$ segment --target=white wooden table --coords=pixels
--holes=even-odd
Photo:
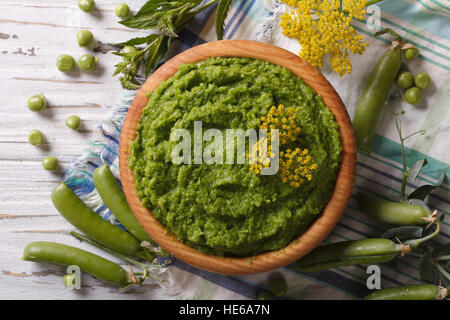
[[[96,39],[104,43],[123,41],[135,36],[142,36],[145,32],[128,29],[119,24],[113,8],[120,0],[96,0],[97,8],[93,14],[87,14],[78,9],[76,0],[0,0],[0,299],[145,299],[166,298],[162,291],[151,284],[123,293],[89,276],[83,276],[83,290],[66,289],[62,283],[63,268],[55,266],[26,262],[21,260],[23,249],[28,242],[39,240],[55,241],[84,248],[114,260],[114,258],[88,245],[80,243],[68,235],[72,227],[58,213],[51,203],[50,194],[53,187],[60,181],[64,167],[83,150],[86,141],[94,140],[100,135],[96,130],[101,120],[107,116],[110,108],[118,101],[121,89],[118,79],[112,77],[113,66],[119,59],[110,53],[95,53],[100,59],[100,68],[92,74],[80,73],[66,75],[56,69],[55,62],[58,55],[66,53],[77,58],[90,50],[78,47],[75,36],[79,29],[88,29],[92,31]],[[37,93],[44,93],[50,105],[43,113],[34,113],[28,110],[26,103],[28,97]],[[62,169],[59,173],[46,172],[41,165],[42,157],[53,155],[59,158]],[[45,134],[46,144],[36,148],[28,143],[27,136],[31,129],[39,129]],[[64,121],[69,114],[77,114],[83,119],[83,126],[81,132],[74,132],[65,126]],[[146,1],[134,0],[129,2],[131,9],[136,10]]]

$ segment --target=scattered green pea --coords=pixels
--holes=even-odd
[[[403,89],[407,89],[413,86],[414,84],[414,77],[411,72],[406,71],[402,71],[397,78],[396,82],[398,86],[399,87]]]
[[[415,47],[410,47],[412,48],[409,48],[404,51],[404,55],[406,60],[412,60],[416,58],[419,54],[419,49]]]
[[[258,295],[257,299],[260,300],[272,300],[274,299],[274,295],[272,293],[268,292],[262,292]]]
[[[426,89],[430,86],[431,82],[431,80],[428,74],[424,72],[420,72],[416,74],[414,81],[416,86],[421,89],[425,90]]]
[[[276,278],[278,279],[274,279],[270,284],[270,289],[272,294],[276,296],[283,296],[287,293],[287,289],[288,289],[286,281],[282,278]]]
[[[29,143],[36,146],[42,144],[44,140],[43,134],[38,130],[33,130],[29,133],[28,138]]]
[[[82,56],[81,56],[78,61],[78,66],[81,70],[89,72],[94,70],[95,69],[99,59],[90,54],[86,54]]]
[[[42,162],[43,167],[45,170],[54,171],[58,169],[59,163],[58,159],[55,157],[51,156],[43,159]]]
[[[63,54],[58,57],[57,60],[56,64],[59,71],[60,70],[62,72],[68,73],[74,70],[74,69],[76,65],[75,61],[73,57],[69,55]]]
[[[78,4],[79,8],[83,11],[88,12],[94,11],[93,10],[95,6],[95,1],[93,0],[78,0]]]
[[[65,287],[67,288],[71,288],[75,286],[75,281],[76,278],[75,273],[70,273],[63,276],[62,280]]]
[[[70,115],[72,116],[67,117],[65,121],[66,126],[74,130],[78,130],[80,128],[81,124],[81,120],[79,116],[75,115]]]
[[[410,87],[405,93],[405,99],[407,103],[412,104],[416,104],[420,103],[423,99],[423,92],[417,87]]]
[[[45,97],[41,94],[37,94],[32,96],[28,99],[27,104],[29,109],[34,112],[39,112],[45,109],[46,107],[46,101]]]
[[[127,17],[129,15],[130,11],[130,10],[128,5],[124,3],[121,3],[117,5],[115,9],[115,12],[118,17],[123,19]]]
[[[88,30],[81,30],[77,32],[77,41],[80,47],[85,47],[90,46],[93,42],[94,37],[93,36],[92,32]]]
[[[123,53],[133,53],[138,51],[138,50],[135,46],[127,45],[129,46],[124,46],[120,52]]]

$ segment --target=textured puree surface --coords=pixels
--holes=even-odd
[[[143,111],[138,127],[136,140],[131,144],[130,166],[133,171],[138,195],[144,206],[150,208],[153,215],[174,233],[178,239],[203,252],[221,255],[250,255],[282,248],[304,231],[323,209],[331,195],[339,166],[341,145],[337,124],[332,113],[323,103],[320,97],[299,78],[286,69],[263,61],[240,58],[213,58],[194,64],[182,65],[177,73],[149,95],[148,105]],[[193,141],[194,121],[202,121],[203,129],[216,128],[223,132],[225,138],[225,129],[257,129],[270,107],[280,105],[294,108],[299,107],[296,121],[302,130],[298,140],[288,147],[308,148],[314,162],[319,166],[313,173],[312,180],[296,188],[282,182],[279,175],[262,176],[249,172],[249,164],[172,164],[171,151],[179,142],[169,138],[175,128],[189,129]],[[204,149],[211,142],[203,142]]]

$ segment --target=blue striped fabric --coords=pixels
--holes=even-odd
[[[356,187],[342,218],[325,243],[369,237],[379,237],[383,232],[385,226],[369,220],[360,212],[356,203],[356,193],[361,190],[375,194],[384,198],[394,200],[398,198],[401,173],[400,147],[395,138],[389,133],[385,135],[377,134],[374,145],[374,152],[370,155],[359,153]],[[406,1],[386,1],[380,5],[383,11],[382,22],[402,33],[410,41],[422,49],[420,58],[437,73],[450,71],[450,43],[448,13],[433,17],[434,21],[429,21],[431,12],[439,9],[445,1],[436,0]],[[118,144],[123,119],[136,92],[125,91],[122,96],[123,101],[104,122],[100,128],[104,137],[103,141],[90,142],[82,155],[73,160],[64,177],[69,187],[100,215],[113,223],[117,223],[111,213],[100,200],[93,184],[92,171],[101,164],[100,153],[118,178]],[[338,299],[359,298],[369,293],[366,284],[366,269],[362,266],[338,268],[316,273],[303,273],[295,272],[288,266],[277,270],[285,276],[290,285],[287,298],[294,299]],[[186,298],[193,297],[199,283],[199,279],[203,279],[220,289],[200,296],[212,298],[256,298],[259,292],[267,289],[267,274],[263,274],[241,277],[219,275],[197,269],[182,262],[172,259],[172,273],[182,272],[187,273],[192,280],[182,290],[192,293],[179,296]],[[270,32],[277,30],[277,20],[270,22],[276,16],[272,6],[279,7],[279,3],[269,0],[235,0],[224,30],[224,38],[256,39],[267,27]],[[205,30],[205,25],[213,25],[212,21],[214,8],[210,8],[196,17],[195,21],[183,30],[171,50],[171,56],[196,45],[212,40],[211,30]],[[449,166],[434,151],[426,153],[418,151],[408,144],[407,150],[408,164],[427,156],[429,163],[415,183],[408,184],[408,190],[426,183],[435,183],[443,170],[449,182],[450,176]],[[419,282],[417,262],[414,257],[406,257],[393,264],[387,264],[382,266],[382,286],[391,286]],[[449,184],[445,184],[427,199],[431,207],[450,215]],[[322,70],[340,94],[352,115],[354,94],[341,84],[342,79],[337,79],[335,74]],[[367,30],[361,21],[354,24],[358,31],[370,37],[371,45],[384,45],[385,39],[373,38],[371,31]],[[357,73],[358,69],[366,70],[366,60],[356,60],[355,71],[346,81],[360,83],[363,76]],[[443,230],[437,241],[447,241],[450,237],[450,224],[444,220]],[[274,43],[291,48],[287,40],[275,38]],[[427,26],[427,31],[421,30],[422,26],[417,24],[418,15]],[[271,39],[282,36],[274,34]]]

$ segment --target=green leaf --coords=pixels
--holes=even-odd
[[[168,36],[174,37],[178,37],[177,33],[176,35],[176,30],[173,22],[174,18],[174,14],[168,14],[161,17],[161,18],[158,22],[157,27],[162,33]]]
[[[225,20],[228,14],[228,12],[231,6],[232,0],[220,0],[217,10],[216,15],[215,22],[215,26],[216,30],[217,40],[222,40],[224,31]]]
[[[163,17],[165,13],[162,11],[157,11],[155,12],[148,13],[146,14],[136,15],[124,20],[120,21],[119,23],[130,28],[137,29],[145,29],[156,28],[159,20]]]
[[[163,9],[164,9],[168,6],[172,6],[171,5],[170,1],[164,0],[149,0],[141,7],[135,15],[136,16],[138,16],[153,12],[157,10],[158,8]]]
[[[124,77],[120,77],[120,81],[123,88],[130,90],[137,90],[141,87],[140,83],[135,80],[134,78],[126,76],[122,76]]]
[[[151,50],[149,50],[146,56],[145,67],[145,75],[146,77],[155,70],[161,61],[167,54],[170,48],[171,43],[173,38],[172,37],[160,35],[158,40],[155,43]]]
[[[397,240],[397,239],[403,242],[407,240],[418,239],[422,237],[423,230],[421,227],[417,226],[405,226],[403,227],[398,227],[387,230],[382,236],[382,238],[393,240]]]
[[[127,41],[119,43],[113,44],[110,45],[122,47],[124,46],[131,45],[135,46],[147,43],[149,43],[157,37],[157,35],[153,34],[145,37],[141,37],[133,38]]]
[[[427,196],[443,183],[445,176],[444,172],[443,171],[436,185],[424,185],[419,187],[411,193],[409,195],[407,199],[418,199],[423,201]]]
[[[422,169],[422,168],[428,164],[428,162],[426,158],[417,161],[414,165],[408,172],[408,182],[413,183],[415,183],[414,182]]]

